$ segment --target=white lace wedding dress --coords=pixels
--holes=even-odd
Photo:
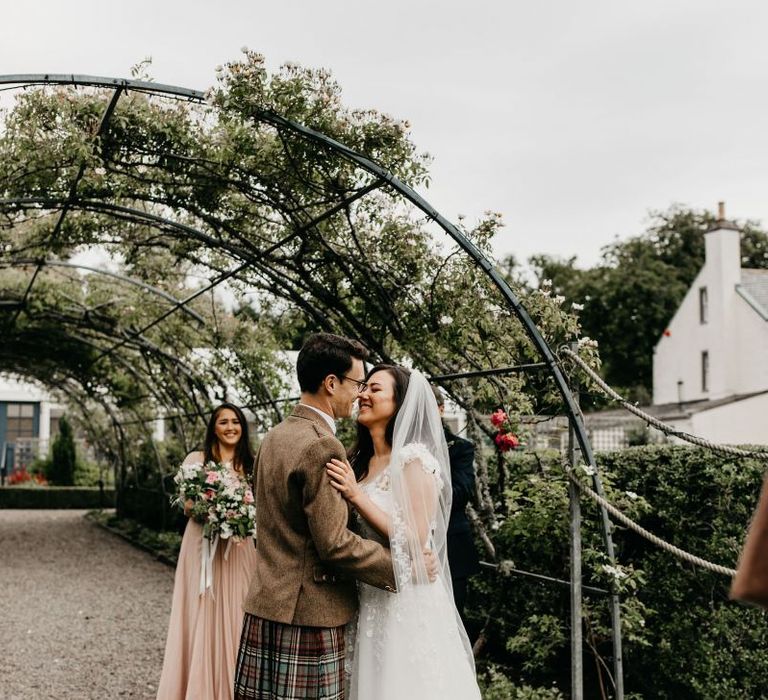
[[[433,583],[402,586],[398,593],[390,593],[359,582],[360,607],[357,622],[348,624],[347,645],[348,700],[480,700],[480,695],[472,662],[468,659],[466,639],[450,591],[441,577]],[[369,483],[363,483],[364,490],[377,506],[392,516],[394,507],[389,466]],[[408,444],[398,454],[400,461],[415,460],[439,481],[440,471],[437,461],[420,445]],[[360,534],[368,538],[382,542],[382,537],[357,515]]]

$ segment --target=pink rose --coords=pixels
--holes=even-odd
[[[218,472],[212,471],[208,471],[206,478],[205,483],[210,484],[214,484],[220,481],[220,476]]]
[[[506,413],[501,409],[497,409],[491,416],[490,420],[492,424],[496,427],[502,426],[508,417]]]
[[[252,493],[250,489],[247,489],[243,497],[243,500],[245,504],[251,504],[254,502],[254,498]]]
[[[202,496],[204,500],[209,500],[214,496],[215,492],[216,491],[209,489],[207,489],[202,492]]]

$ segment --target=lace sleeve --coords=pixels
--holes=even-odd
[[[432,475],[437,483],[437,489],[440,490],[443,486],[443,480],[439,463],[434,456],[425,445],[418,443],[412,443],[405,446],[400,450],[399,459],[401,468],[406,471],[413,467],[419,466],[424,473]]]

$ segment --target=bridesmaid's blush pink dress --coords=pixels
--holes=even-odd
[[[256,553],[251,537],[239,543],[232,543],[227,554],[227,541],[220,541],[215,554],[213,568],[213,587],[201,596],[199,592],[202,542],[202,525],[189,520],[185,529],[176,570],[171,613],[162,672],[156,700],[232,700],[233,694],[234,672],[243,619],[242,607],[255,566]]]

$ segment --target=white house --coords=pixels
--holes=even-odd
[[[716,228],[705,234],[705,263],[655,347],[653,366],[653,388],[654,414],[679,428],[719,443],[768,444],[768,270],[741,268],[740,233],[736,226],[726,220],[722,203]]]
[[[41,386],[12,376],[0,375],[0,468],[8,472],[18,467],[25,466],[37,456],[46,454],[51,436],[57,432],[58,421],[63,412],[63,407],[55,402]]]

